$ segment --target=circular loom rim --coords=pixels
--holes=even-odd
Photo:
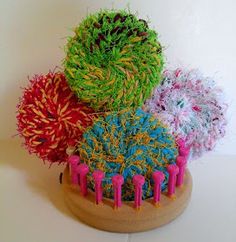
[[[62,187],[64,194],[65,203],[72,213],[81,221],[88,225],[98,229],[111,232],[126,233],[141,232],[157,228],[172,221],[180,215],[184,211],[188,204],[191,196],[192,188],[192,177],[188,169],[186,169],[183,187],[176,187],[175,197],[169,198],[166,193],[161,193],[161,201],[159,206],[154,206],[152,198],[143,200],[141,208],[139,210],[135,210],[133,201],[128,202],[122,201],[122,205],[119,209],[114,209],[113,199],[104,198],[101,204],[95,204],[95,193],[89,189],[86,197],[81,196],[79,185],[71,185],[69,174],[69,167],[67,166],[63,172]]]

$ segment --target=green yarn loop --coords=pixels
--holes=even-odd
[[[101,111],[117,111],[129,107],[136,108],[142,106],[144,102],[150,95],[154,86],[155,86],[161,81],[161,73],[163,66],[162,48],[157,39],[157,33],[153,30],[149,29],[147,22],[124,10],[118,11],[111,11],[103,10],[84,19],[80,25],[75,28],[75,36],[69,38],[66,50],[66,57],[64,61],[65,73],[69,84],[80,100],[89,104],[96,110]]]

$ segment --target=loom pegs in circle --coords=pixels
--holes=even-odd
[[[152,176],[154,183],[154,196],[153,194],[154,204],[157,205],[158,205],[160,201],[161,187],[161,185],[164,180],[165,176],[163,172],[159,171],[154,171],[156,172],[153,172]]]
[[[172,164],[167,167],[167,169],[169,174],[168,187],[168,195],[169,197],[173,197],[175,193],[176,178],[178,173],[179,173],[179,167],[177,165],[173,164]]]
[[[184,181],[185,168],[186,168],[187,161],[186,157],[182,156],[178,156],[176,159],[176,163],[179,168],[179,172],[177,176],[176,186],[182,186]]]
[[[184,139],[180,138],[179,137],[176,141],[177,144],[179,148],[181,147],[185,147],[185,143]]]
[[[114,202],[115,208],[117,208],[121,207],[122,203],[121,198],[121,192],[122,192],[121,188],[123,183],[124,183],[124,179],[122,175],[118,174],[112,177],[112,182],[114,190]]]
[[[92,175],[94,179],[95,185],[95,199],[96,204],[98,204],[102,202],[102,194],[103,196],[102,187],[102,181],[104,177],[104,172],[103,172],[99,170],[95,170]]]
[[[85,196],[87,195],[87,175],[89,171],[89,168],[87,164],[83,163],[79,165],[77,170],[78,170],[79,177],[80,183],[80,190],[82,195]]]
[[[140,209],[142,201],[142,186],[144,185],[145,181],[145,180],[144,176],[143,176],[139,174],[133,176],[133,182],[135,189],[135,195],[134,206],[136,209]]]
[[[77,166],[79,165],[80,161],[80,157],[76,155],[71,155],[70,157],[69,155],[68,161],[70,165],[70,170],[71,180],[72,184],[76,185],[80,183],[79,182],[77,171]]]
[[[180,147],[179,150],[179,155],[182,156],[184,156],[187,160],[190,152],[190,148],[188,147]]]

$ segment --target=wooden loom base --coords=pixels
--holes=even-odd
[[[192,186],[192,178],[190,173],[187,169],[185,174],[184,185],[181,187],[176,187],[176,193],[174,198],[170,198],[165,194],[161,193],[161,201],[160,206],[156,207],[153,203],[153,199],[148,199],[144,200],[140,210],[134,209],[134,202],[122,202],[122,208],[114,209],[113,200],[105,198],[103,198],[103,204],[95,205],[95,193],[89,189],[88,194],[85,198],[80,194],[80,190],[79,186],[72,186],[70,180],[68,166],[64,171],[62,184],[64,192],[65,201],[70,210],[82,221],[91,226],[106,231],[127,233],[144,231],[156,228],[168,223],[180,215],[187,206],[191,196]]]

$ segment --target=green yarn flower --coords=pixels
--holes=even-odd
[[[165,180],[162,186],[163,191],[166,187],[168,178],[167,165],[174,163],[178,152],[176,147],[174,138],[163,125],[163,124],[151,115],[139,109],[135,111],[125,110],[119,113],[111,113],[99,118],[83,135],[83,139],[78,145],[78,151],[82,162],[88,164],[90,171],[88,175],[88,183],[90,188],[94,191],[94,184],[92,174],[93,170],[100,170],[105,173],[105,177],[103,181],[103,187],[104,197],[113,198],[113,191],[111,178],[116,174],[121,174],[124,178],[124,184],[122,187],[122,196],[123,200],[132,200],[134,197],[134,189],[132,181],[132,177],[136,174],[142,174],[145,178],[145,183],[143,187],[143,198],[147,198],[153,195],[152,173],[157,170],[162,171],[165,175]]]
[[[65,72],[68,82],[72,89],[78,96],[80,100],[89,104],[96,110],[103,111],[115,111],[129,107],[136,108],[142,106],[144,102],[150,95],[154,86],[160,82],[163,65],[162,47],[157,39],[157,33],[149,28],[147,23],[144,19],[140,19],[126,11],[103,11],[89,16],[76,28],[74,37],[69,38],[66,50],[66,57],[64,61]]]

